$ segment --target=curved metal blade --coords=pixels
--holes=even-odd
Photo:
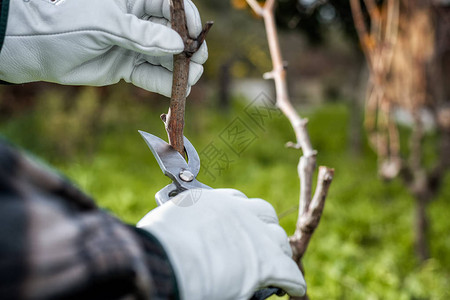
[[[160,167],[164,174],[170,178],[176,183],[179,181],[178,176],[182,169],[188,169],[188,165],[183,156],[165,141],[153,135],[143,131],[139,131],[155,157]]]
[[[195,177],[197,176],[200,170],[200,159],[198,154],[195,148],[185,136],[184,139],[184,145],[185,149],[188,159],[188,165],[189,169]]]

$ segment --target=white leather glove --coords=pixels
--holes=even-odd
[[[275,211],[269,203],[260,199],[249,199],[237,190],[209,190],[199,189],[184,192],[165,204],[151,211],[139,222],[137,226],[148,231],[158,238],[167,252],[176,274],[182,299],[188,300],[207,299],[249,299],[255,291],[265,287],[272,286],[281,288],[292,296],[303,296],[306,289],[304,278],[291,257],[291,251],[286,233],[279,225]]]
[[[0,79],[12,83],[20,83],[36,81],[49,81],[63,84],[104,86],[115,83],[122,79],[147,90],[170,96],[172,83],[173,54],[180,53],[184,48],[181,37],[170,28],[170,17],[169,0],[11,0],[5,41],[0,56]],[[205,42],[192,59],[189,78],[189,85],[196,84],[203,71],[202,64],[207,60],[207,48]],[[196,37],[202,31],[202,25],[198,11],[190,0],[185,0],[185,7],[189,32],[192,37]]]

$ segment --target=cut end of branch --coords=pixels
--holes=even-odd
[[[196,39],[188,39],[185,43],[185,52],[188,57],[190,57],[197,52],[205,40],[207,35],[214,23],[213,21],[207,21],[203,29]]]
[[[202,31],[197,38],[197,40],[199,44],[200,47],[202,43],[203,43],[212,26],[214,25],[214,21],[207,21]]]
[[[333,179],[335,171],[335,169],[326,167],[327,166],[321,166],[319,167],[319,171],[318,176],[320,181],[321,178],[322,180],[331,182]]]

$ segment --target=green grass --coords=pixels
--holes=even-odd
[[[386,185],[377,178],[375,155],[365,145],[360,156],[348,154],[348,127],[349,111],[345,105],[333,104],[306,112],[310,120],[309,129],[314,147],[319,151],[318,164],[336,168],[336,173],[320,225],[314,235],[304,260],[310,299],[450,299],[450,238],[448,232],[450,225],[450,176],[440,197],[430,205],[432,259],[419,266],[413,252],[413,200],[398,180]],[[77,105],[62,109],[59,104],[61,95],[54,93],[43,95],[40,105],[34,110],[0,124],[0,132],[16,143],[33,152],[58,168],[97,200],[100,205],[129,223],[135,223],[150,210],[155,207],[154,194],[169,182],[162,174],[151,153],[137,132],[144,130],[163,137],[165,133],[158,115],[166,110],[166,102],[157,105],[128,100],[119,91],[112,96],[99,118],[96,114],[96,104],[85,105],[96,96],[89,89],[79,96]],[[280,223],[290,235],[294,230],[299,189],[299,183],[296,170],[300,152],[284,148],[284,143],[294,138],[288,122],[283,117],[274,116],[259,128],[245,112],[245,105],[237,101],[229,114],[221,114],[207,107],[189,106],[185,134],[200,152],[211,143],[232,161],[227,169],[215,174],[215,180],[203,170],[199,179],[213,187],[231,187],[241,190],[250,197],[261,197],[272,203],[281,217]],[[253,133],[246,136],[255,140],[238,156],[221,139],[237,116]],[[93,129],[91,124],[96,122],[100,124]]]

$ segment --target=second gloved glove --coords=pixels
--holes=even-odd
[[[12,83],[22,83],[36,81],[46,81],[64,84],[101,86],[115,83],[122,79],[147,90],[170,96],[172,83],[172,55],[183,51],[184,46],[180,36],[169,27],[170,12],[168,0],[36,0],[23,1],[10,1],[10,6],[5,40],[0,56],[0,79]],[[207,48],[205,43],[192,58],[189,79],[190,86],[197,82],[203,71],[202,64],[207,60]],[[201,31],[202,25],[198,11],[190,0],[185,0],[185,7],[189,32],[192,37],[196,37]]]
[[[148,231],[158,238],[166,250],[175,269],[182,298],[186,300],[197,299],[249,299],[255,291],[268,286],[280,287],[292,296],[305,295],[306,285],[302,275],[292,258],[287,235],[279,225],[275,211],[269,203],[260,199],[249,199],[236,190],[201,190],[185,191],[172,200],[150,212],[138,223],[138,227]]]

